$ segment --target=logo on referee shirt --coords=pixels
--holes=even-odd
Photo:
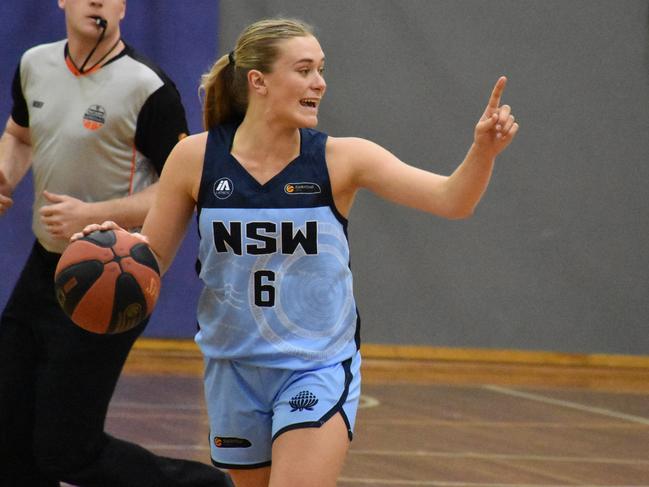
[[[304,390],[306,391],[302,391],[290,399],[289,404],[292,407],[291,412],[307,410],[312,411],[314,406],[318,403],[318,399],[314,394],[309,391]]]
[[[100,105],[91,105],[84,114],[83,119],[83,125],[87,130],[95,131],[101,128],[105,124],[106,118],[106,111],[104,107]]]
[[[233,189],[233,183],[228,177],[223,177],[218,180],[214,183],[213,192],[215,196],[219,199],[225,199],[232,195]]]

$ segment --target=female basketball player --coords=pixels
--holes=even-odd
[[[360,369],[358,319],[353,296],[346,231],[347,218],[357,191],[364,187],[386,199],[447,218],[469,217],[487,188],[496,156],[511,143],[519,128],[508,106],[499,103],[507,79],[499,78],[474,132],[474,140],[464,160],[450,177],[442,176],[407,165],[382,147],[364,139],[330,137],[316,130],[318,110],[326,90],[323,50],[307,25],[291,20],[264,20],[251,25],[242,33],[233,52],[219,59],[202,81],[205,92],[204,123],[208,131],[185,139],[176,146],[164,167],[157,199],[141,230],[158,256],[162,270],[168,269],[196,205],[201,239],[199,252],[200,276],[205,286],[199,302],[197,340],[206,359],[205,385],[210,421],[210,441],[213,464],[229,469],[237,487],[334,487],[351,440],[360,389]],[[111,222],[87,227],[84,232],[115,227]]]
[[[54,290],[55,267],[71,236],[90,222],[111,218],[126,226],[140,226],[152,203],[158,175],[174,144],[188,131],[183,105],[173,82],[159,69],[122,40],[120,23],[126,14],[126,0],[57,0],[65,16],[66,38],[31,48],[22,55],[12,83],[13,106],[0,141],[0,218],[12,204],[12,191],[31,168],[34,192],[32,228],[35,238],[28,258],[0,317],[0,485],[4,487],[59,487],[59,480],[81,486],[140,487],[222,487],[232,485],[223,473],[204,463],[155,455],[142,447],[107,434],[104,429],[109,403],[130,349],[146,326],[146,322],[125,333],[110,335],[93,334],[79,328],[61,311]]]

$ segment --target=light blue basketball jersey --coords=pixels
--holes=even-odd
[[[300,155],[264,185],[259,184],[230,153],[236,125],[218,126],[209,133],[198,201],[198,219],[200,240],[198,270],[204,286],[198,305],[199,330],[196,340],[206,357],[233,360],[261,366],[303,370],[340,362],[353,356],[359,347],[359,320],[355,303],[346,228],[347,222],[335,209],[325,158],[326,134],[302,128]]]

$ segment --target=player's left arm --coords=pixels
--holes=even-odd
[[[509,106],[500,104],[500,99],[506,83],[506,77],[501,77],[495,85],[486,109],[475,127],[474,140],[465,158],[450,176],[445,176],[417,168],[405,163],[381,146],[363,139],[332,139],[327,146],[328,162],[336,167],[332,174],[332,183],[335,194],[343,196],[335,201],[344,215],[357,189],[365,188],[388,200],[450,219],[466,218],[471,215],[488,186],[496,156],[509,145],[519,129],[514,119]]]
[[[92,223],[110,220],[123,228],[141,227],[154,201],[160,183],[156,182],[143,190],[121,198],[97,202],[85,202],[68,195],[56,194],[45,191],[44,195],[50,203],[39,210],[41,219],[50,233],[57,238],[66,239],[86,226]],[[178,92],[173,84],[167,82],[148,97],[138,116],[135,138],[135,144],[139,152],[146,156],[159,175],[168,156],[178,141],[187,135],[188,131],[184,108]]]

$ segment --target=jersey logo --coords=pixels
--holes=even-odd
[[[35,108],[42,108],[44,104],[44,102],[38,100],[34,100],[32,103],[32,106]]]
[[[285,185],[284,189],[285,193],[290,195],[297,194],[317,194],[321,193],[321,188],[317,183],[307,182],[301,182],[297,183],[289,183]]]
[[[234,186],[232,181],[228,177],[223,177],[218,180],[214,183],[213,192],[215,196],[219,199],[225,199],[232,195]]]
[[[318,399],[314,394],[309,391],[304,390],[306,391],[302,391],[290,399],[289,404],[292,407],[291,412],[307,410],[312,411],[314,406],[318,403]]]
[[[227,437],[218,437],[218,436],[213,439],[214,445],[218,448],[248,448],[252,446],[251,442],[245,438]]]
[[[86,111],[83,117],[83,125],[87,130],[95,131],[101,128],[105,124],[106,118],[106,112],[105,108],[100,105],[91,105]]]

